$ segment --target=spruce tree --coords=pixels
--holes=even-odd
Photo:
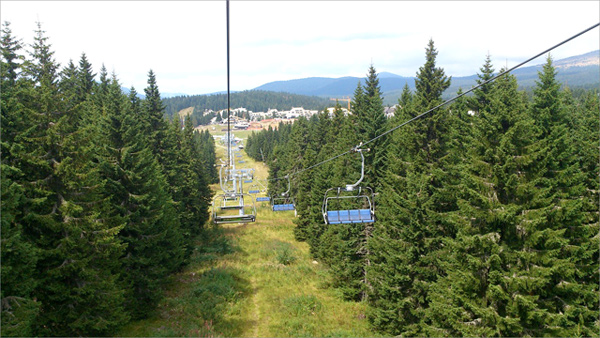
[[[489,108],[490,103],[491,99],[490,96],[493,90],[494,82],[486,83],[493,78],[494,74],[494,70],[493,66],[491,62],[491,56],[488,54],[486,57],[484,64],[480,69],[481,73],[478,76],[477,80],[477,84],[482,86],[473,91],[474,97],[471,99],[472,103],[471,102],[472,107],[475,111],[479,111],[483,109]]]
[[[31,86],[28,91],[29,98],[23,107],[31,124],[17,136],[22,147],[19,157],[24,199],[23,217],[21,221],[24,237],[33,243],[39,255],[36,266],[38,283],[32,292],[41,304],[33,329],[35,335],[89,335],[107,334],[127,320],[120,307],[122,292],[115,283],[121,245],[116,238],[117,228],[107,227],[98,217],[97,175],[89,167],[93,147],[89,143],[91,130],[82,125],[80,112],[72,100],[73,85],[69,81],[74,69],[69,66],[63,74],[68,74],[63,83],[59,78],[58,64],[54,61],[53,52],[39,22],[30,60],[26,60],[24,73]]]
[[[103,180],[103,193],[109,202],[110,208],[105,212],[111,224],[124,226],[118,237],[128,246],[122,258],[123,272],[120,279],[126,290],[125,307],[134,319],[145,317],[162,296],[160,289],[166,276],[181,265],[184,251],[178,218],[162,171],[142,131],[144,127],[141,123],[139,111],[135,111],[136,105],[130,104],[121,92],[119,83],[114,78],[109,87],[106,114],[101,120],[101,129],[103,136],[102,146],[98,161]]]
[[[10,28],[10,22],[5,21],[2,26],[1,48],[2,52],[2,67],[0,70],[3,81],[2,86],[5,90],[14,85],[21,70],[21,63],[25,57],[19,54],[21,49],[23,48],[22,41],[14,37]]]
[[[92,94],[95,82],[94,79],[96,74],[94,74],[92,70],[92,66],[89,62],[87,58],[85,53],[82,53],[78,66],[77,78],[79,91],[78,92],[78,101],[85,101],[88,96]]]
[[[457,220],[460,226],[455,240],[449,243],[452,255],[447,268],[447,275],[439,279],[433,289],[428,317],[431,324],[426,329],[428,334],[479,336],[489,335],[514,336],[516,321],[506,315],[510,296],[505,288],[503,277],[507,274],[504,259],[512,256],[512,246],[516,241],[515,226],[514,222],[528,196],[525,192],[532,187],[525,177],[529,173],[533,155],[529,151],[532,140],[532,122],[525,113],[525,101],[517,90],[516,78],[510,74],[498,79],[488,96],[489,102],[479,106],[478,114],[474,121],[473,145],[467,149],[469,158],[464,167],[463,194],[459,195],[460,216]]]
[[[455,218],[447,216],[456,212],[457,202],[453,194],[456,184],[456,164],[458,157],[452,154],[450,132],[456,123],[446,109],[440,108],[426,116],[407,125],[394,133],[387,154],[388,158],[386,172],[382,179],[382,189],[385,193],[378,199],[377,218],[369,244],[371,265],[368,271],[369,281],[374,287],[370,289],[369,300],[370,307],[369,320],[387,334],[422,335],[422,330],[429,302],[429,292],[439,276],[444,274],[445,262],[448,256],[447,239],[454,236],[457,224]],[[415,81],[416,90],[410,109],[402,109],[395,123],[401,123],[400,119],[413,117],[442,103],[441,95],[451,82],[445,75],[443,69],[436,67],[437,52],[431,39],[426,50],[426,64],[420,68]]]
[[[536,185],[536,195],[526,213],[525,233],[522,237],[523,249],[517,256],[522,260],[515,267],[519,266],[523,270],[522,275],[536,282],[532,285],[522,286],[517,292],[525,294],[533,292],[536,296],[531,301],[522,321],[525,333],[562,335],[591,334],[595,325],[589,302],[585,300],[597,287],[592,287],[580,279],[586,275],[586,270],[578,267],[582,263],[594,264],[597,270],[598,262],[591,259],[596,251],[589,246],[593,236],[586,230],[582,206],[585,190],[584,185],[585,175],[581,172],[575,153],[573,135],[569,130],[570,120],[567,116],[560,92],[560,85],[556,79],[556,71],[552,64],[552,60],[549,55],[534,89],[534,95],[530,113],[539,132],[536,150],[540,155],[534,166],[537,170]]]
[[[363,102],[360,106],[363,111],[357,114],[357,123],[358,131],[361,140],[365,142],[371,140],[380,135],[386,130],[386,119],[383,106],[383,99],[376,71],[372,64],[369,68],[368,73],[363,90],[364,95],[362,97]],[[368,145],[372,150],[365,153],[365,176],[364,185],[372,187],[374,189],[378,189],[378,179],[382,176],[383,165],[385,161],[385,154],[387,143],[385,138],[379,138]]]
[[[33,88],[30,82],[22,77],[22,64],[18,62],[25,59],[20,53],[22,46],[20,41],[13,36],[9,22],[4,22],[0,44],[2,58],[0,60],[0,84],[1,138],[1,199],[1,208],[0,217],[2,238],[0,251],[2,288],[0,288],[0,301],[2,333],[7,336],[32,336],[40,305],[35,299],[34,292],[38,284],[36,265],[40,252],[25,232],[27,227],[22,223],[27,211],[27,190],[23,168],[26,164],[22,159],[25,148],[22,136],[34,121],[30,118],[37,115],[22,103],[31,98]]]

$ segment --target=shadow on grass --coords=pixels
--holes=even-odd
[[[134,323],[123,332],[130,336],[175,337],[203,337],[240,336],[244,330],[256,324],[252,321],[240,319],[239,312],[243,311],[253,293],[250,283],[241,270],[230,266],[219,266],[221,261],[229,255],[244,255],[245,253],[235,242],[230,229],[219,227],[208,227],[196,241],[196,247],[184,272],[173,276],[170,285],[165,286],[168,290],[167,295],[161,302],[152,318]]]
[[[190,291],[189,295],[190,303],[195,313],[200,317],[215,324],[216,332],[230,336],[238,336],[243,332],[245,327],[254,324],[249,321],[245,321],[235,318],[231,318],[227,315],[234,311],[237,305],[243,304],[245,299],[252,296],[253,292],[249,281],[242,276],[242,272],[238,269],[230,267],[219,267],[209,269],[203,273]]]

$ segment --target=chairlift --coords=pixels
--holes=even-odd
[[[236,223],[244,223],[255,222],[256,218],[256,208],[254,200],[250,194],[244,193],[232,193],[226,194],[217,195],[213,201],[213,221],[215,224]],[[230,203],[232,201],[235,203]]]
[[[296,217],[297,213],[295,206],[294,198],[289,196],[290,185],[290,180],[289,175],[285,175],[288,181],[288,187],[287,191],[282,193],[280,197],[275,197],[271,198],[271,205],[273,211],[294,211]]]
[[[347,185],[345,187],[331,188],[326,191],[322,207],[322,213],[324,218],[325,224],[370,223],[375,223],[374,202],[374,195],[373,190],[369,187],[360,187],[359,185],[362,181],[364,177],[364,158],[363,151],[369,151],[369,149],[358,149],[362,143],[352,150],[360,153],[362,162],[361,177],[356,183]]]

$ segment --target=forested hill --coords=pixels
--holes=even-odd
[[[266,111],[270,108],[281,110],[289,109],[292,107],[302,107],[313,110],[323,110],[332,103],[326,98],[295,94],[274,92],[258,90],[250,90],[239,92],[231,93],[230,101],[232,107],[242,107],[255,112]],[[208,95],[178,96],[162,100],[166,106],[166,115],[171,116],[184,108],[193,107],[195,111],[203,111],[207,109],[215,111],[221,110],[227,108],[227,94],[214,94]]]

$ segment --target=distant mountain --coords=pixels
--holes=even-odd
[[[352,96],[359,82],[364,83],[365,79],[356,77],[327,78],[323,77],[312,77],[303,79],[271,82],[253,89],[259,90],[290,93],[310,96],[333,97]],[[379,77],[379,82],[383,92],[391,91],[403,88],[406,83],[414,87],[414,78],[410,77],[404,77],[390,73],[385,73],[383,77]]]
[[[339,98],[353,95],[359,81],[364,84],[365,78],[351,77],[330,78],[326,77],[311,77],[309,78],[271,82],[255,88],[255,90],[260,90],[278,92],[283,92],[302,95]],[[557,80],[572,88],[581,87],[590,87],[600,83],[600,50],[581,55],[552,61],[557,71]],[[380,72],[378,76],[384,99],[384,104],[391,105],[396,103],[404,87],[407,83],[409,88],[414,90],[414,77],[405,77],[387,72]],[[542,70],[543,63],[537,65],[520,68],[511,73],[516,76],[521,88],[526,89],[535,86],[535,82],[538,78],[538,71]],[[448,98],[454,96],[460,87],[465,91],[476,85],[477,74],[469,76],[459,77],[452,77],[451,85],[444,93],[444,97]]]

